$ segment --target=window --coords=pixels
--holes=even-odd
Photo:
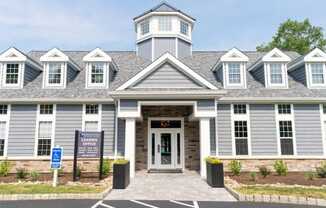
[[[234,109],[234,114],[246,114],[246,104],[234,104],[234,106],[233,104],[234,108],[233,111]]]
[[[146,20],[144,21],[140,24],[141,31],[141,35],[145,35],[145,34],[149,33],[150,30],[149,23],[150,25],[149,20]]]
[[[312,63],[310,64],[311,70],[311,80],[312,84],[324,84],[324,69],[323,69],[324,67],[322,63]]]
[[[284,155],[292,155],[294,154],[293,145],[293,136],[292,121],[279,121],[279,131],[281,143],[281,154]]]
[[[19,64],[7,64],[6,67],[6,81],[5,79],[6,84],[18,84],[19,70]]]
[[[236,155],[248,155],[248,130],[247,121],[234,121],[234,133],[235,141]]]
[[[86,107],[86,114],[98,114],[98,105],[96,104],[87,104]]]
[[[171,17],[167,16],[163,16],[159,17],[159,31],[171,31],[172,29],[172,21]]]
[[[183,21],[181,21],[180,24],[180,33],[185,34],[183,35],[188,35],[189,28],[189,24]]]
[[[6,115],[8,111],[8,105],[0,105],[0,115]]]
[[[230,84],[240,84],[241,82],[241,78],[240,63],[229,63],[228,66],[228,80]]]
[[[85,131],[89,131],[91,132],[98,131],[98,122],[96,121],[86,121],[85,124]]]
[[[49,64],[48,79],[48,84],[61,84],[61,79],[62,73],[61,75],[62,71],[61,64],[59,63],[51,63]]]
[[[4,121],[0,121],[0,156],[4,156],[5,141],[7,129],[6,131],[6,122]]]
[[[39,123],[38,140],[38,144],[37,155],[40,156],[49,156],[51,151],[51,147],[52,129],[52,121],[40,121]]]
[[[282,64],[276,63],[271,63],[270,66],[270,80],[271,84],[282,84],[283,82],[282,68]]]
[[[40,105],[40,114],[43,115],[49,115],[53,114],[53,105],[51,104],[44,104]]]
[[[291,114],[291,105],[289,104],[279,104],[278,107],[278,113],[281,114]]]
[[[100,84],[104,82],[104,64],[102,63],[98,63],[90,65],[92,66],[91,71],[91,83],[94,84]]]

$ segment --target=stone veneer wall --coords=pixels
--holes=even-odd
[[[185,157],[185,165],[186,169],[193,170],[199,170],[199,159],[200,155],[199,148],[199,121],[189,121],[188,117],[192,114],[193,111],[191,106],[142,106],[142,112],[143,120],[136,123],[136,170],[140,170],[147,169],[148,139],[148,117],[184,117],[184,135]]]

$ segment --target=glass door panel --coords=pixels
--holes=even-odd
[[[161,158],[161,165],[171,165],[172,163],[172,143],[172,137],[171,133],[162,133],[161,136],[161,146],[160,150]]]

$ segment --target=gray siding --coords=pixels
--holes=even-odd
[[[67,79],[68,83],[75,79],[76,75],[77,75],[77,71],[73,69],[73,68],[68,65],[67,70]]]
[[[232,155],[232,144],[231,125],[231,118],[230,105],[228,104],[221,104],[217,105],[217,107],[218,112],[217,113],[217,122],[218,142],[218,149],[219,155],[223,155],[223,156],[227,155]]]
[[[264,69],[264,65],[261,66],[253,71],[251,71],[251,73],[256,80],[265,85],[265,76]]]
[[[200,110],[205,110],[203,111],[208,110],[215,110],[215,100],[198,100],[197,103],[197,109]]]
[[[11,108],[10,123],[8,141],[8,156],[34,156],[35,134],[36,117],[37,111],[37,105],[12,105]]]
[[[253,156],[262,155],[277,155],[278,148],[277,147],[277,135],[275,119],[275,112],[274,105],[266,104],[254,104],[250,106],[250,116],[251,132],[252,154]]]
[[[310,105],[306,104],[298,105],[294,105],[295,127],[296,132],[297,154],[300,155],[322,155],[323,153],[322,133],[320,115],[319,105],[315,104],[316,105]]]
[[[216,155],[216,133],[215,118],[211,118],[213,119],[210,119],[210,149],[211,155]]]
[[[217,76],[217,80],[221,82],[223,86],[223,80],[224,82],[223,75],[223,67],[219,67],[221,68],[217,69],[217,74],[216,72]]]
[[[118,119],[118,133],[117,150],[117,154],[118,156],[122,156],[124,155],[125,143],[125,120],[121,119]]]
[[[56,125],[55,144],[58,145],[62,146],[64,150],[64,156],[73,156],[75,130],[81,130],[82,128],[82,105],[57,105],[56,120]]]
[[[175,52],[176,44],[176,38],[155,38],[154,41],[154,59],[160,58],[159,57],[167,52],[168,52],[174,56],[176,56],[176,50]]]
[[[112,105],[104,105],[103,103],[102,108],[102,122],[101,126],[103,131],[104,131],[104,156],[113,156],[114,154],[114,148],[115,128],[115,107],[112,103]]]
[[[149,75],[134,86],[136,88],[186,88],[184,87],[191,88],[203,88],[198,84],[196,83],[186,75],[175,68],[172,65],[168,64],[164,64],[164,65]]]
[[[152,39],[148,39],[148,40],[143,41],[137,44],[138,48],[138,56],[143,57],[143,58],[151,60],[152,58]]]
[[[36,70],[29,66],[30,65],[25,64],[24,77],[24,85],[25,85],[34,80],[40,73],[40,71]]]
[[[301,66],[301,67],[290,72],[291,77],[293,77],[293,79],[305,85],[306,85],[306,78],[305,65]]]
[[[191,44],[187,42],[180,39],[178,39],[178,58],[183,58],[191,55]]]
[[[138,103],[137,100],[132,100],[126,99],[128,100],[120,100],[120,110],[123,111],[137,111],[138,107]]]

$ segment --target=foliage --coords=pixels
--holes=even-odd
[[[58,169],[58,176],[62,176],[64,172],[64,167],[60,167],[62,168]],[[53,174],[54,170],[55,169],[51,169],[51,173]]]
[[[109,159],[105,159],[103,160],[102,169],[102,174],[106,176],[110,174],[109,173],[111,172],[111,165],[112,167],[111,162]]]
[[[10,162],[7,160],[3,160],[5,161],[0,162],[0,176],[7,176],[9,174],[11,166]]]
[[[207,163],[214,164],[221,164],[222,163],[221,160],[216,157],[210,156],[205,159]]]
[[[266,178],[269,174],[270,176],[271,171],[269,170],[270,169],[265,166],[260,166],[259,169],[260,174],[264,177],[262,178]]]
[[[77,166],[76,175],[79,179],[80,178],[83,170],[80,166]]]
[[[229,164],[229,168],[233,175],[238,176],[240,175],[241,170],[242,166],[240,161],[236,160],[232,160]]]
[[[326,178],[326,162],[323,162],[320,167],[316,167],[316,172],[318,176],[318,177],[322,178]]]
[[[129,161],[130,160],[122,159],[118,159],[114,161],[114,164],[127,164]]]
[[[303,54],[307,53],[313,49],[317,47],[321,49],[325,49],[326,44],[326,40],[323,32],[323,28],[316,26],[311,25],[310,21],[307,19],[301,22],[299,21],[289,19],[280,25],[276,34],[272,37],[272,41],[266,44],[263,44],[256,47],[257,51],[269,51],[275,47],[281,49],[281,50],[294,51],[298,52],[299,54]]]
[[[285,162],[281,160],[277,160],[277,162],[276,160],[273,166],[275,171],[276,171],[277,175],[282,176],[286,176],[288,172],[288,168],[286,163]]]
[[[29,174],[27,170],[28,169],[22,168],[17,168],[16,171],[16,178],[19,179],[25,179]]]
[[[37,181],[40,175],[39,172],[35,171],[32,171],[30,174],[31,180],[33,181]]]
[[[316,173],[314,172],[306,172],[304,175],[304,177],[308,180],[314,180],[316,176]]]
[[[255,172],[250,172],[250,180],[254,182],[256,182],[257,178],[257,173]]]

